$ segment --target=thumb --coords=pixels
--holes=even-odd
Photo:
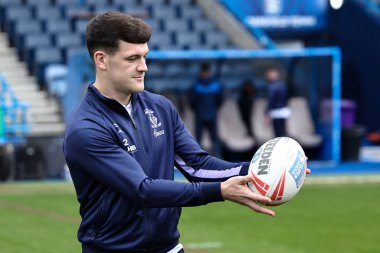
[[[249,174],[247,175],[242,177],[243,184],[244,183],[248,183],[253,181],[253,177]]]

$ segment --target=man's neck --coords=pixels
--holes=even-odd
[[[125,94],[116,91],[103,85],[99,81],[95,81],[94,83],[94,87],[104,96],[108,98],[113,99],[119,102],[120,104],[125,105],[129,104],[133,95],[130,94],[126,96]]]

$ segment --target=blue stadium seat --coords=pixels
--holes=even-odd
[[[152,17],[156,19],[173,19],[177,17],[177,14],[175,9],[171,7],[160,7],[156,6],[153,10]]]
[[[199,19],[204,17],[203,14],[202,10],[198,7],[196,6],[192,7],[179,5],[179,16],[180,18],[189,19]]]
[[[80,0],[54,0],[55,4],[55,5],[60,6],[67,6],[71,5],[71,6],[75,5],[79,5],[80,4]]]
[[[77,17],[82,16],[91,15],[91,11],[89,6],[79,5],[66,5],[68,6],[63,6],[63,8],[64,18],[69,19],[69,20]]]
[[[96,6],[100,5],[103,6],[108,4],[108,0],[85,0],[85,4],[89,6]]]
[[[141,5],[145,6],[149,6],[158,7],[163,6],[165,4],[165,0],[141,0]]]
[[[45,32],[49,34],[64,33],[72,32],[71,31],[71,26],[69,20],[65,19],[60,19],[62,20],[46,20],[46,23]]]
[[[111,11],[122,11],[122,8],[120,6],[114,5],[95,5],[97,6],[93,6],[93,11],[96,13],[103,13]]]
[[[162,31],[163,29],[162,30],[163,25],[162,24],[162,20],[156,19],[147,19],[143,21],[147,22],[146,23],[150,25],[153,30],[153,34],[154,33],[158,31]]]
[[[44,6],[51,5],[52,1],[50,0],[26,0],[25,3],[25,5],[30,6]]]
[[[74,33],[59,33],[55,35],[53,39],[54,43],[55,46],[61,48],[68,47],[72,47],[83,46],[83,40],[81,35]]]
[[[132,6],[129,4],[124,4],[126,5],[121,5],[120,7],[123,12],[134,15],[139,15],[143,17],[148,17],[150,16],[149,12],[150,13],[148,8],[140,6]]]
[[[170,5],[174,5],[189,6],[193,6],[195,5],[195,1],[193,0],[169,0],[168,3]]]
[[[215,49],[219,49],[228,48],[229,44],[228,38],[227,37],[224,33],[210,32],[211,33],[205,32],[204,35],[205,39],[205,43],[211,47],[209,48]]]
[[[164,20],[163,19],[163,23],[164,31],[169,32],[187,32],[190,30],[189,27],[189,21],[186,19],[172,19],[168,18]]]
[[[59,19],[63,16],[62,15],[60,8],[56,6],[45,6],[41,5],[35,7],[35,18],[39,20]]]
[[[81,34],[85,34],[85,33],[89,20],[76,20],[74,23],[74,28],[75,32]]]
[[[37,48],[35,52],[35,61],[33,65],[33,73],[36,75],[39,86],[40,84],[40,89],[44,88],[45,84],[44,77],[45,69],[49,64],[58,63],[62,63],[63,59],[61,51],[57,48],[53,47],[54,48]]]
[[[26,34],[37,33],[41,33],[42,31],[42,26],[40,22],[35,20],[20,20],[15,22],[14,30],[14,34],[9,34],[9,40],[10,38],[12,44],[16,46],[18,48],[22,46],[24,37]]]
[[[50,35],[46,34],[42,34],[35,33],[31,34],[26,34],[24,38],[24,42],[19,53],[19,55],[21,60],[25,60],[26,62],[32,57],[34,57],[30,55],[33,54],[33,50],[38,47],[48,47],[52,46],[52,41]]]
[[[201,43],[201,39],[199,34],[197,33],[193,33],[178,31],[180,32],[175,33],[175,38],[176,44],[184,49],[190,49],[197,48]]]
[[[216,30],[216,26],[215,23],[208,19],[204,18],[194,18],[196,19],[191,19],[190,25],[191,25],[193,31],[200,32],[211,32]]]
[[[149,43],[149,45],[153,50],[160,49],[171,49],[172,44],[172,37],[166,33],[158,32],[154,32],[156,33],[153,33]]]
[[[26,19],[30,19],[32,18],[32,14],[31,10],[27,7],[19,6],[10,6],[4,10],[4,29],[8,34],[11,33],[11,37],[14,28],[15,22],[18,20]]]
[[[4,31],[5,29],[5,13],[8,7],[9,8],[11,6],[21,6],[22,4],[22,0],[0,0],[0,20],[1,30]]]
[[[131,6],[135,6],[137,5],[137,1],[135,0],[127,0],[129,1],[123,0],[110,0],[110,4],[115,5],[120,5],[129,4]]]

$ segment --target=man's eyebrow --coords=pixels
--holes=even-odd
[[[147,52],[143,54],[133,54],[125,56],[125,58],[132,58],[139,57],[143,57],[147,55],[148,55],[149,52]]]

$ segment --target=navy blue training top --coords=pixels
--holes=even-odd
[[[163,97],[146,91],[132,95],[132,119],[121,104],[102,95],[94,86],[90,85],[87,93],[79,108],[72,116],[66,128],[64,143],[64,152],[74,184],[80,206],[81,222],[78,233],[78,239],[82,244],[83,252],[167,252],[179,242],[179,233],[177,227],[182,207],[203,205],[211,202],[222,201],[220,182],[233,176],[247,174],[249,163],[230,163],[211,156],[203,150],[191,135],[179,116],[175,108],[170,101]],[[174,166],[176,166],[190,182],[174,182]]]

